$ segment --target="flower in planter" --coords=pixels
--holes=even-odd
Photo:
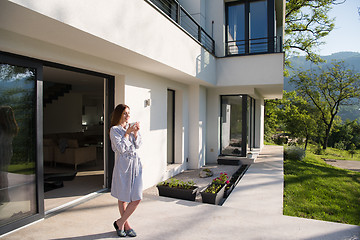
[[[205,192],[210,193],[214,193],[214,194],[218,192],[224,184],[229,184],[229,178],[227,174],[227,173],[223,172],[225,173],[220,173],[220,176],[216,178],[214,178],[211,184],[205,191]]]
[[[169,197],[186,200],[195,201],[196,196],[198,188],[193,181],[189,181],[185,182],[177,179],[175,178],[171,178],[167,180],[159,183],[157,186],[159,193],[160,196]]]
[[[215,194],[216,193],[221,189],[222,185],[215,184],[211,184],[205,191],[207,193],[211,193]]]
[[[228,184],[229,182],[229,178],[227,174],[228,173],[223,172],[225,173],[220,173],[220,176],[216,178],[213,179],[212,184],[220,184],[218,185],[224,184]]]
[[[191,189],[195,187],[195,183],[191,180],[186,182],[179,180],[175,178],[171,178],[169,179],[159,183],[158,185],[169,186],[167,187],[174,188]]]

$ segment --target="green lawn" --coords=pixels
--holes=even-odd
[[[360,225],[360,172],[356,172],[337,168],[329,165],[324,162],[321,158],[330,158],[334,159],[334,152],[338,155],[338,159],[356,160],[343,156],[343,152],[329,149],[326,155],[316,155],[307,150],[306,158],[302,161],[284,160],[284,214],[287,215],[315,219],[349,224]]]
[[[30,174],[35,174],[35,163],[25,163],[21,164],[12,164],[8,166],[8,171],[12,173],[21,174],[29,175]]]
[[[337,149],[335,148],[327,148],[324,154],[320,156],[323,158],[341,160],[347,160],[360,161],[360,150],[356,150],[354,155],[350,155],[349,151]],[[313,152],[315,151],[316,147],[313,145],[309,145],[309,150]]]

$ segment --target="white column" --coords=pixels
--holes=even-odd
[[[262,148],[264,145],[264,99],[256,99],[255,110],[255,147],[258,148]]]
[[[191,169],[197,169],[200,167],[199,156],[200,158],[199,151],[199,146],[200,148],[199,142],[201,138],[200,137],[199,125],[200,109],[200,89],[199,85],[190,85],[189,88],[189,157],[188,168]]]

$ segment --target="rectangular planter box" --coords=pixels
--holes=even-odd
[[[233,184],[231,184],[229,188],[229,189],[226,190],[226,186],[228,185],[225,185],[224,198],[227,198],[230,194],[234,188],[236,186]]]
[[[157,185],[157,186],[159,193],[160,196],[169,197],[179,199],[187,200],[191,201],[195,201],[197,191],[198,187],[196,186],[193,187],[193,189],[189,189],[173,188],[167,186],[161,185]]]
[[[225,188],[226,185],[223,185],[220,190],[216,193],[215,194],[211,193],[207,193],[205,192],[206,188],[202,191],[201,190],[202,202],[204,203],[208,203],[212,204],[219,205],[224,196],[224,192]]]

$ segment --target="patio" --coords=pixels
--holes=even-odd
[[[227,239],[294,239],[331,240],[335,239],[348,240],[360,240],[360,227],[356,226],[315,220],[292,217],[282,215],[283,173],[283,148],[276,146],[265,146],[255,163],[253,163],[222,207],[218,206],[156,196],[148,190],[144,192],[144,199],[130,219],[132,226],[138,234],[137,239],[182,239],[214,239],[218,238]],[[4,236],[3,239],[55,239],[59,240],[76,239],[118,239],[111,223],[119,217],[116,200],[107,193],[99,193],[91,199],[84,201],[61,212],[47,217],[43,220]]]

